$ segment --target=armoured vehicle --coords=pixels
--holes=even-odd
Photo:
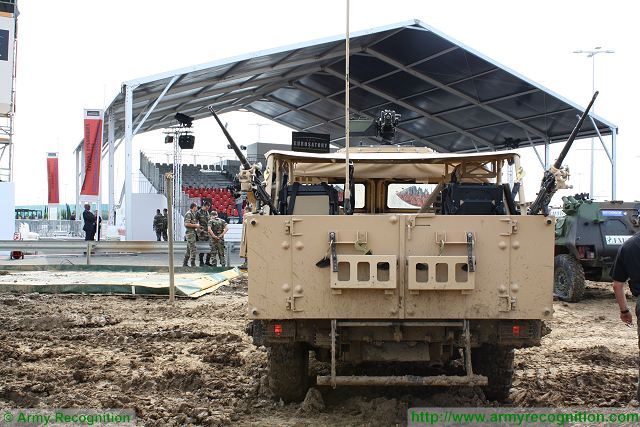
[[[248,257],[250,332],[255,344],[269,347],[269,385],[276,397],[287,401],[302,400],[310,384],[309,355],[330,366],[314,379],[317,385],[483,386],[488,399],[506,399],[512,382],[514,348],[538,346],[544,332],[543,321],[552,317],[554,216],[547,216],[549,199],[568,175],[561,164],[586,115],[585,111],[554,166],[545,174],[537,197],[525,213],[524,193],[519,181],[512,187],[501,180],[506,166],[520,170],[518,154],[510,151],[469,154],[437,153],[425,148],[380,146],[328,153],[269,151],[264,175],[259,167],[249,164],[213,110],[208,107],[243,164],[238,178],[253,208],[245,217],[241,255]],[[373,363],[388,368],[415,368],[400,375],[360,375],[359,369]],[[349,366],[356,370],[349,376],[344,369]]]
[[[626,202],[618,201],[596,202],[589,199],[587,194],[578,194],[574,196],[563,197],[563,211],[565,215],[557,219],[554,270],[554,292],[560,299],[571,302],[577,302],[582,299],[585,288],[585,279],[596,281],[610,281],[609,272],[619,248],[627,239],[640,230],[639,214],[640,202]]]

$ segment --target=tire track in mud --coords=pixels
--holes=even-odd
[[[588,282],[584,300],[580,303],[570,304],[559,302],[554,303],[554,319],[548,323],[552,330],[550,334],[544,338],[541,346],[516,351],[514,383],[510,397],[516,406],[543,406],[550,407],[573,406],[608,407],[637,406],[636,389],[638,378],[638,340],[635,328],[626,328],[618,319],[618,310],[610,284]],[[628,295],[629,303],[632,307],[634,298]]]
[[[195,300],[180,300],[173,309],[162,299],[80,296],[0,295],[0,407],[133,407],[146,425],[340,425],[392,425],[403,422],[408,406],[499,406],[486,400],[479,388],[448,389],[444,388],[416,389],[365,388],[319,389],[322,394],[314,394],[316,401],[305,405],[274,402],[266,386],[266,349],[256,349],[244,332],[246,321],[246,280],[238,280],[211,295]],[[609,285],[589,284],[584,302],[576,304],[555,303],[556,316],[548,323],[552,330],[540,347],[516,350],[514,386],[507,406],[626,406],[633,403],[638,372],[637,332],[621,325]]]

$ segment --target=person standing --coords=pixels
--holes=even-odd
[[[164,241],[168,241],[168,209],[164,207],[163,214],[163,222],[162,237]]]
[[[633,323],[633,317],[628,307],[624,290],[624,285],[627,281],[632,294],[637,297],[640,296],[640,233],[636,233],[625,242],[620,248],[610,272],[610,276],[613,280],[613,288],[616,300],[620,310],[620,319],[630,327]],[[635,309],[636,317],[640,320],[640,299],[636,301]],[[640,402],[640,378],[639,376],[636,398]],[[639,347],[640,345],[640,321],[638,325]]]
[[[101,233],[101,224],[102,220],[101,216],[98,211],[97,209],[94,214],[96,218],[97,239],[97,241],[100,241]]]
[[[153,221],[153,229],[155,232],[157,239],[157,241],[161,241],[163,230],[163,226],[164,220],[162,215],[160,209],[157,209]]]
[[[84,223],[83,228],[85,232],[85,241],[90,241],[94,240],[95,235],[96,231],[96,218],[94,214],[90,211],[90,207],[89,203],[84,205],[84,210],[82,215]]]
[[[208,201],[205,201],[201,208],[197,211],[196,216],[197,221],[201,228],[200,229],[197,236],[199,241],[205,242],[209,241],[209,236],[207,230],[209,219],[209,210],[212,204]],[[202,251],[199,255],[199,266],[201,267],[205,266],[204,255],[206,254]],[[210,266],[210,254],[207,254],[206,261],[206,265]]]
[[[213,210],[210,215],[210,217],[207,230],[210,237],[210,246],[211,266],[216,267],[216,253],[223,268],[226,265],[225,258],[225,249],[224,236],[228,230],[228,226],[226,221],[218,217],[217,211]]]
[[[195,267],[196,245],[196,234],[199,230],[200,226],[196,218],[197,205],[195,203],[191,203],[189,211],[188,210],[184,217],[184,225],[186,229],[185,236],[187,243],[187,248],[183,262],[183,266],[187,266],[189,260],[191,267]]]
[[[234,194],[235,202],[236,209],[238,214],[238,223],[242,224],[243,218],[243,195],[240,191],[236,191]]]

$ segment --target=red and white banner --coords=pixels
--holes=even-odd
[[[81,194],[83,201],[97,201],[100,194],[100,169],[103,122],[103,110],[91,110],[85,109],[84,114],[84,179],[81,190]]]
[[[47,153],[47,166],[48,188],[48,204],[59,204],[59,187],[58,164],[58,153]]]

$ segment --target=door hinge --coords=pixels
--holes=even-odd
[[[504,236],[509,236],[518,232],[518,222],[517,220],[513,220],[510,218],[504,218],[500,220],[500,221],[504,222],[509,228],[507,232],[500,233],[499,235]]]
[[[498,297],[499,299],[499,311],[504,312],[512,311],[516,309],[516,298],[508,295],[503,295]]]
[[[304,311],[301,309],[297,309],[296,306],[296,298],[300,298],[303,296],[301,295],[293,295],[295,296],[287,297],[286,300],[286,309],[295,312],[299,312]]]
[[[298,222],[302,221],[302,219],[296,218],[292,218],[288,221],[285,221],[284,225],[285,229],[285,234],[293,236],[300,236],[303,234],[301,233],[296,233],[295,230],[295,223]]]

